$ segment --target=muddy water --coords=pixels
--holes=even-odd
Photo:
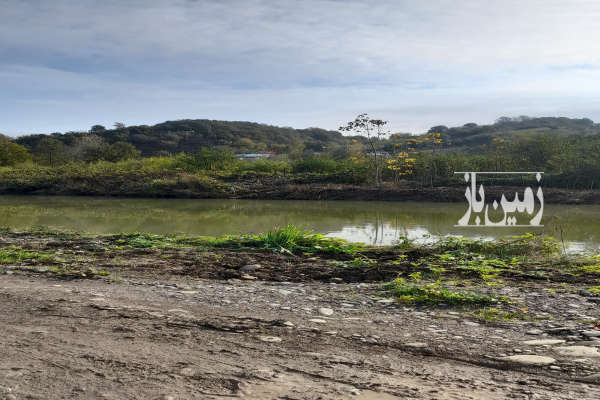
[[[542,228],[459,228],[453,227],[466,210],[466,203],[363,202],[346,201],[300,201],[136,199],[79,197],[0,196],[0,226],[16,229],[27,229],[41,226],[64,230],[99,233],[133,232],[138,231],[162,234],[179,233],[216,236],[239,233],[256,233],[287,224],[294,224],[308,230],[353,241],[376,245],[391,244],[403,237],[424,240],[429,236],[453,234],[471,237],[479,236],[493,238],[530,231],[549,234],[559,238],[561,227],[564,240],[574,243],[574,248],[597,249],[600,244],[600,206],[546,205]]]

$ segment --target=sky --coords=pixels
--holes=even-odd
[[[388,120],[390,131],[419,133],[439,124],[455,126],[471,122],[490,123],[500,116],[552,116],[587,117],[600,122],[600,1],[592,0],[245,0],[0,0],[0,132],[10,135],[88,130],[94,123],[109,126],[118,121],[132,126],[186,118],[250,121],[297,128],[315,127],[336,129],[364,111],[375,118]]]

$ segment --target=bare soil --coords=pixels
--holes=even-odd
[[[53,236],[1,234],[0,248],[12,245],[54,253],[54,260],[34,260],[0,265],[0,399],[377,399],[600,399],[600,340],[589,336],[600,316],[597,298],[580,292],[590,285],[575,278],[566,287],[558,276],[542,280],[521,276],[494,290],[518,302],[524,312],[549,318],[500,322],[477,320],[472,309],[443,306],[407,306],[380,296],[382,282],[399,273],[385,261],[394,255],[385,251],[371,254],[381,266],[373,268],[341,268],[324,256],[302,256],[259,251],[156,248],[144,249],[118,249],[106,238],[63,239]],[[535,355],[553,358],[548,365],[526,365],[505,359],[513,355]],[[68,272],[56,273],[55,266],[61,259],[71,267]],[[525,344],[528,340],[562,340],[555,344]],[[561,348],[576,346],[579,352],[566,352]]]

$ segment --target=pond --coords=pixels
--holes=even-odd
[[[572,249],[597,249],[600,244],[600,206],[546,205],[542,222],[543,228],[511,228],[503,227],[459,228],[454,226],[467,209],[467,203],[320,201],[220,200],[194,199],[150,199],[78,197],[22,196],[0,196],[0,225],[14,230],[29,229],[42,226],[54,229],[102,234],[139,231],[160,234],[186,234],[216,236],[245,233],[257,233],[288,224],[293,224],[310,231],[372,245],[389,245],[404,237],[426,241],[428,236],[451,235],[492,238],[529,232],[550,234],[558,239],[562,238],[571,244]]]

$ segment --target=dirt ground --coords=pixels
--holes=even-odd
[[[534,321],[486,322],[475,318],[471,310],[446,306],[408,306],[380,296],[381,282],[356,275],[337,277],[334,269],[315,268],[311,274],[305,264],[319,265],[319,260],[258,252],[210,252],[164,249],[131,249],[96,257],[102,241],[88,238],[66,244],[54,238],[3,235],[0,246],[15,245],[52,251],[78,265],[81,272],[91,263],[110,272],[110,276],[82,276],[52,273],[41,261],[0,265],[0,399],[357,399],[600,399],[600,336],[589,321],[600,319],[597,298],[582,294],[575,283],[563,292],[545,290],[553,283],[532,280],[498,289],[506,296],[520,300],[522,307],[552,317]],[[297,263],[295,276],[289,273]]]

